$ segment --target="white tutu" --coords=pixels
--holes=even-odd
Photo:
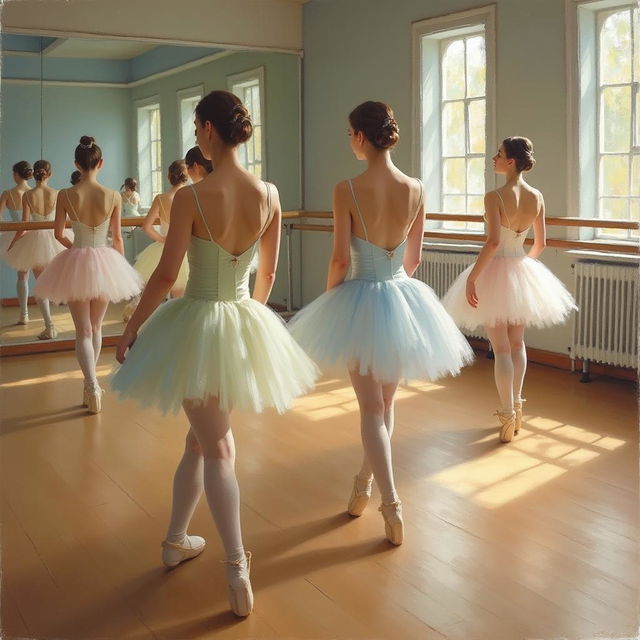
[[[3,252],[3,260],[16,271],[28,271],[34,269],[46,267],[54,258],[65,250],[64,246],[55,239],[53,230],[49,229],[27,231],[14,245],[11,249]],[[73,242],[73,234],[65,230],[65,234]],[[14,233],[7,233],[10,237],[7,245],[11,242]],[[6,242],[3,232],[3,243]]]
[[[492,327],[498,324],[522,324],[526,326],[544,327],[564,322],[569,313],[576,308],[574,300],[561,281],[540,262],[525,255],[518,256],[499,256],[492,259],[476,280],[477,308],[472,307],[466,300],[466,288],[467,278],[472,269],[473,265],[464,270],[453,283],[443,299],[443,304],[458,326],[471,330],[481,325]]]

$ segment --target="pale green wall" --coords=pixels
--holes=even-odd
[[[349,149],[346,133],[348,112],[355,106],[366,99],[382,100],[392,105],[401,129],[401,140],[393,156],[400,169],[412,174],[411,138],[419,134],[414,129],[411,114],[412,87],[411,22],[487,5],[481,0],[404,0],[397,2],[382,0],[324,0],[306,4],[304,8],[304,148],[305,208],[311,210],[330,210],[332,188],[336,182],[361,172],[365,167],[355,160]],[[567,168],[566,137],[564,1],[558,0],[496,0],[496,144],[508,135],[524,135],[533,139],[538,165],[529,175],[530,182],[544,192],[549,216],[566,216]],[[302,236],[302,299],[306,304],[323,290],[331,242],[330,234],[308,232]],[[559,328],[531,333],[529,342],[535,347],[565,353],[570,341],[570,328],[568,324]],[[571,260],[565,252],[547,249],[542,259],[568,284],[572,287]]]

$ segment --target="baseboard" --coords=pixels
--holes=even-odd
[[[15,298],[4,298],[0,299],[0,305],[3,307],[18,307],[19,303],[18,298],[14,297]],[[37,302],[35,297],[31,296],[28,299],[28,305],[35,305]]]
[[[0,357],[26,355],[31,355],[41,353],[46,353],[66,351],[73,351],[75,348],[75,339],[62,339],[60,340],[42,341],[38,340],[28,343],[23,343],[12,345],[4,345],[0,346]],[[102,343],[103,348],[117,346],[120,336],[104,336]]]
[[[582,372],[583,364],[583,360],[579,359],[572,360],[568,354],[564,354],[538,349],[527,347],[527,357],[528,361],[534,363],[570,371]],[[589,362],[589,371],[591,375],[601,375],[624,380],[633,381],[637,381],[638,377],[638,372],[634,369],[605,364]],[[489,352],[489,344],[486,339],[472,338],[467,338],[474,350],[482,352]]]

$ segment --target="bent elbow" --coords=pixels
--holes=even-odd
[[[339,257],[333,257],[331,261],[331,267],[335,269],[339,269],[341,270],[349,268],[349,262],[347,259]]]
[[[499,244],[499,240],[495,239],[490,239],[486,241],[486,246],[490,249],[494,251],[498,249]]]

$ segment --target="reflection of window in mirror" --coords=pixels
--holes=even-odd
[[[143,206],[149,206],[155,196],[162,192],[162,165],[161,142],[161,126],[160,105],[156,96],[143,101],[136,102],[137,112],[137,118],[138,170],[141,202]]]
[[[230,91],[238,96],[249,112],[253,126],[253,136],[238,148],[240,161],[246,169],[259,178],[264,178],[266,174],[266,162],[264,122],[264,97],[265,93],[264,82],[264,68],[260,67],[243,73],[228,76],[228,86]]]
[[[180,147],[183,158],[189,149],[196,145],[195,135],[194,116],[195,107],[202,98],[204,94],[203,85],[196,86],[181,90],[177,92],[178,102],[178,111],[180,115]]]
[[[483,8],[423,21],[414,26],[414,46],[419,52],[419,94],[421,141],[420,164],[426,190],[430,193],[434,206],[438,206],[440,211],[453,214],[482,213],[484,208],[483,199],[490,177],[488,173],[487,140],[493,134],[489,131],[492,121],[491,104],[488,100],[493,77],[491,9]],[[460,231],[482,230],[482,223],[457,221],[443,221],[440,226],[445,229]]]

